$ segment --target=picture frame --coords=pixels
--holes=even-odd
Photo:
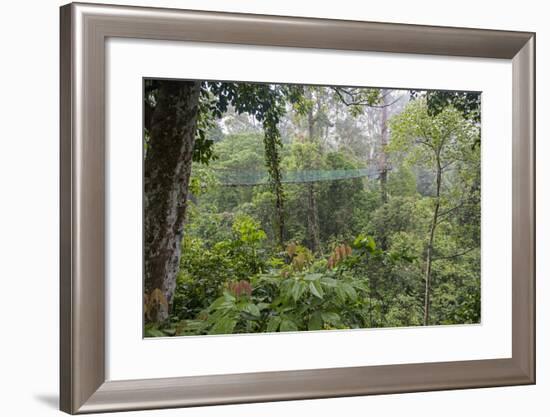
[[[318,398],[531,384],[535,383],[535,33],[383,23],[193,11],[137,7],[71,3],[60,9],[60,313],[60,408],[69,414]],[[228,43],[236,44],[493,58],[511,60],[513,69],[512,252],[512,358],[301,370],[117,381],[106,380],[105,306],[106,225],[105,202],[105,41],[110,37]]]

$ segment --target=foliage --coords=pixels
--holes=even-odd
[[[424,325],[429,324],[433,316],[430,312],[433,287],[432,280],[437,268],[433,261],[438,259],[437,255],[441,250],[441,243],[448,245],[447,237],[454,231],[446,216],[470,204],[461,201],[466,193],[474,188],[479,181],[479,148],[474,145],[480,139],[479,126],[471,120],[467,120],[455,107],[448,106],[435,113],[431,112],[426,100],[421,99],[410,103],[402,113],[394,117],[390,124],[392,131],[392,143],[388,148],[397,152],[405,153],[405,160],[430,170],[435,178],[434,191],[428,200],[430,205],[429,225],[425,240],[424,273],[425,288],[424,293]],[[472,248],[464,251],[462,255],[479,247],[479,242],[471,239]],[[448,229],[446,235],[440,236],[442,230]],[[456,241],[449,246],[458,246]]]
[[[394,306],[390,313],[391,322],[380,320],[373,322],[373,315],[379,315],[380,307],[371,296],[368,278],[360,273],[366,265],[375,261],[394,266],[398,262],[412,262],[404,256],[394,253],[386,253],[380,250],[371,236],[359,235],[353,243],[353,248],[348,244],[343,243],[335,247],[328,260],[315,260],[308,249],[290,242],[276,267],[264,272],[260,271],[246,279],[236,280],[230,278],[220,286],[217,296],[200,309],[196,309],[192,315],[186,310],[184,316],[173,315],[178,318],[163,328],[148,330],[149,334],[167,331],[178,335],[199,334],[213,334],[343,329],[383,326],[387,324],[400,325],[411,323],[407,315],[399,318]],[[414,300],[403,296],[398,302],[414,304]],[[184,294],[178,292],[179,298],[198,296],[188,292]],[[223,265],[234,261],[236,255],[232,254],[230,259],[221,260]],[[254,238],[250,243],[257,244],[258,239]],[[181,310],[183,305],[177,304],[176,309]],[[182,281],[178,288],[186,288]],[[246,220],[246,228],[251,224]],[[248,234],[248,229],[241,237]]]
[[[435,159],[439,157],[443,169],[449,168],[452,164],[461,160],[463,156],[472,156],[472,146],[479,136],[479,126],[463,118],[460,112],[453,107],[446,107],[434,116],[430,114],[426,100],[420,99],[409,104],[406,111],[394,117],[390,123],[392,135],[392,142],[388,147],[390,151],[408,152],[408,163],[412,163],[430,167],[434,165]]]
[[[209,102],[209,108],[207,113],[219,118],[228,110],[229,105],[232,105],[237,113],[247,113],[263,124],[264,136],[265,164],[269,174],[271,186],[276,198],[276,208],[278,224],[278,241],[281,246],[283,242],[284,218],[284,196],[280,166],[281,159],[280,154],[280,149],[282,145],[281,138],[278,126],[280,120],[286,112],[286,102],[299,106],[303,100],[302,87],[291,85],[277,85],[244,83],[212,82],[203,82],[202,90],[205,94],[216,98]]]
[[[173,306],[173,314],[179,317],[187,317],[202,310],[221,294],[225,284],[236,279],[248,279],[250,275],[262,272],[266,267],[265,251],[259,246],[266,236],[264,232],[258,229],[258,224],[248,216],[242,215],[235,218],[227,239],[219,241],[210,248],[203,239],[188,235],[183,241],[181,264]]]
[[[480,158],[479,93],[412,92],[413,101],[389,106],[389,143],[381,148],[378,120],[383,90],[335,87],[311,87],[241,83],[203,82],[194,161],[176,292],[170,306],[170,319],[163,323],[147,324],[144,331],[148,337],[166,336],[368,328],[422,325],[425,308],[425,276],[429,238],[436,201],[439,206],[431,251],[430,324],[479,323],[481,316],[480,285]],[[381,197],[381,178],[361,178],[293,184],[281,183],[284,171],[363,169],[376,164],[382,151],[389,165],[385,202]],[[219,180],[229,171],[268,172],[270,184],[251,187],[223,187]],[[313,247],[308,226],[312,200],[316,203],[320,245]],[[144,296],[145,314],[155,308],[165,308],[162,300],[152,294]],[[437,167],[441,168],[440,189],[437,194]]]
[[[410,95],[414,98],[421,96],[426,97],[426,102],[430,116],[434,116],[438,114],[446,108],[453,107],[459,111],[465,119],[469,119],[479,123],[481,119],[481,94],[474,92],[446,91],[432,91],[420,92],[417,90],[412,90]]]

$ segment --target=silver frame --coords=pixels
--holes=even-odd
[[[72,3],[61,8],[60,149],[60,327],[60,409],[72,414],[113,411],[316,398],[527,384],[535,384],[535,33],[303,18]],[[357,367],[121,381],[108,381],[105,375],[105,40],[109,37],[216,42],[241,44],[498,58],[511,60],[513,65],[513,137],[512,232],[513,236],[512,279],[512,358],[501,359]]]

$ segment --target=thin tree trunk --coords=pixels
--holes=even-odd
[[[285,227],[284,210],[284,206],[283,189],[281,183],[281,175],[280,170],[281,169],[277,168],[277,174],[278,180],[275,186],[276,203],[277,223],[277,229],[278,241],[280,248],[284,248],[284,239],[285,241],[284,233]]]
[[[308,239],[310,248],[312,252],[319,252],[320,246],[318,211],[314,187],[314,183],[307,183],[307,219]],[[315,119],[312,106],[308,112],[308,137],[309,143],[313,143],[315,132]],[[310,90],[308,98],[311,100],[314,96]]]
[[[169,306],[172,302],[179,268],[181,245],[183,235],[193,151],[195,140],[200,86],[200,82],[162,81],[159,85],[159,89],[153,113],[146,116],[146,120],[150,120],[149,132],[150,136],[144,163],[144,260],[145,290],[149,293],[160,288]],[[168,318],[168,308],[159,308],[154,319],[157,323]]]
[[[383,89],[381,92],[383,96],[382,103],[383,106],[381,110],[381,125],[380,146],[378,162],[380,175],[380,184],[382,200],[383,204],[387,203],[388,199],[387,188],[387,177],[388,171],[387,154],[386,150],[388,143],[388,128],[387,124],[388,118],[388,108],[389,100],[388,98],[389,92]]]
[[[430,228],[428,244],[426,256],[425,277],[424,313],[424,318],[423,323],[426,327],[429,323],[430,295],[431,277],[432,262],[435,233],[437,225],[440,206],[440,195],[442,171],[440,162],[438,158],[437,163],[436,188],[435,205],[432,220]]]
[[[308,183],[307,187],[308,191],[308,210],[307,219],[308,233],[310,237],[310,243],[311,249],[314,253],[320,251],[319,225],[318,216],[318,211],[315,194],[314,183]]]
[[[388,143],[388,128],[387,124],[388,118],[388,108],[387,104],[389,103],[388,97],[389,93],[387,90],[381,90],[382,98],[382,104],[380,126],[380,139],[378,152],[378,165],[380,186],[382,209],[384,212],[384,218],[386,218],[387,204],[388,200],[387,183],[388,171],[387,154],[386,150]],[[382,250],[386,250],[388,245],[385,233],[380,239],[380,246]]]
[[[311,142],[314,136],[314,127],[315,121],[314,117],[313,110],[311,107],[308,112],[308,118],[307,116],[308,122],[308,137],[310,142]]]

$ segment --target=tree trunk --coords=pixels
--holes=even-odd
[[[381,126],[379,158],[378,160],[380,176],[380,185],[382,201],[383,204],[387,203],[388,199],[387,188],[387,177],[388,171],[387,154],[386,150],[388,143],[388,128],[387,124],[388,118],[388,110],[389,98],[388,100],[389,91],[383,90],[381,92],[383,96],[382,103],[383,106],[381,110]]]
[[[318,216],[318,212],[315,193],[314,184],[309,182],[307,186],[308,194],[308,204],[307,221],[308,231],[310,243],[310,248],[314,253],[320,251],[319,225]]]
[[[425,277],[424,313],[424,318],[423,323],[425,326],[429,324],[430,294],[432,260],[432,258],[434,241],[436,228],[437,227],[440,204],[440,195],[442,171],[440,162],[438,158],[437,163],[436,188],[436,197],[434,210],[432,220],[430,227],[429,238],[426,256]]]
[[[314,136],[314,127],[315,121],[314,117],[313,110],[311,107],[308,112],[307,121],[308,119],[308,137],[310,142],[311,142]]]
[[[388,99],[389,91],[385,90],[381,90],[382,97],[382,104],[380,126],[380,137],[378,153],[378,166],[382,209],[384,213],[384,218],[386,218],[388,197],[387,187],[388,167],[386,150],[388,143],[388,128],[387,124],[388,118],[388,106],[389,101]],[[382,250],[387,250],[388,243],[386,233],[380,237],[380,241],[379,243]]]
[[[196,129],[200,86],[200,82],[160,81],[156,104],[151,115],[146,115],[145,120],[150,120],[149,137],[144,165],[144,262],[145,290],[149,294],[156,289],[160,289],[166,301],[166,306],[157,310],[153,320],[159,322],[168,318],[168,307],[172,301],[176,285],[176,280],[179,269],[181,247],[187,203],[188,191]]]
[[[277,163],[276,172],[277,179],[274,185],[274,190],[276,198],[276,210],[277,220],[276,225],[278,242],[281,249],[284,248],[285,232],[284,205],[283,190],[281,182],[281,174],[280,170],[279,163]]]
[[[309,248],[314,253],[319,251],[320,247],[318,211],[314,187],[314,183],[309,183],[306,185],[307,189],[307,224]],[[312,106],[310,107],[307,118],[308,124],[308,137],[309,143],[313,143],[315,132],[315,117]],[[314,97],[310,90],[308,97],[310,100]]]

